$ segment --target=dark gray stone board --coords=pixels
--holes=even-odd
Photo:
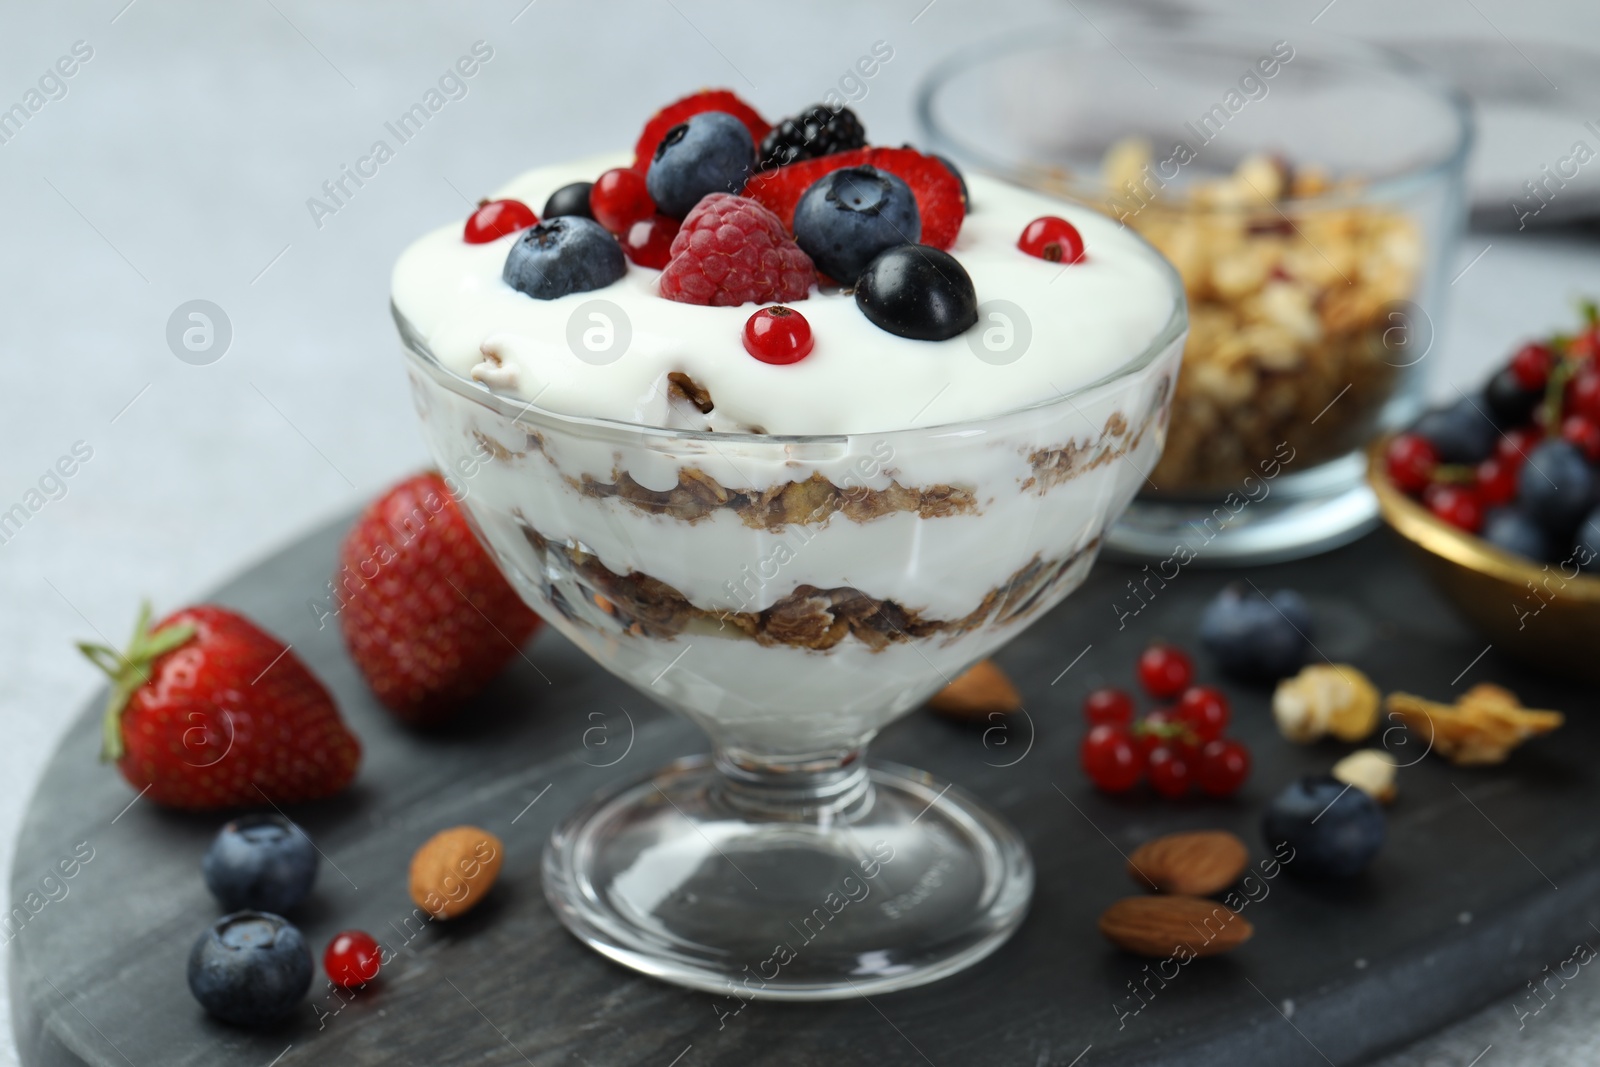
[[[1026,924],[997,954],[955,978],[905,993],[823,1005],[746,1004],[679,990],[617,968],[569,937],[545,905],[539,885],[540,850],[554,822],[593,791],[702,748],[702,736],[605,673],[547,628],[461,724],[431,735],[401,729],[369,699],[332,626],[319,630],[309,603],[322,595],[344,522],[316,532],[219,589],[213,599],[242,610],[288,641],[331,688],[367,751],[357,785],[337,800],[292,811],[327,855],[314,896],[295,916],[318,955],[338,929],[364,928],[399,953],[377,984],[346,1004],[315,986],[306,1006],[278,1029],[253,1034],[211,1022],[191,999],[183,976],[190,943],[218,911],[199,878],[199,860],[221,817],[174,814],[140,801],[114,771],[97,764],[99,701],[84,710],[45,772],[22,829],[11,880],[11,902],[46,901],[9,942],[14,1025],[28,1067],[582,1064],[699,1067],[885,1065],[1352,1065],[1500,997],[1509,1013],[1547,963],[1556,967],[1600,922],[1599,722],[1590,694],[1505,663],[1452,615],[1385,532],[1319,559],[1250,571],[1261,588],[1298,587],[1314,605],[1321,652],[1365,669],[1379,686],[1444,698],[1484,679],[1511,685],[1528,704],[1567,710],[1570,723],[1496,769],[1455,769],[1434,756],[1403,772],[1386,848],[1364,878],[1342,888],[1303,884],[1283,872],[1245,912],[1257,936],[1232,955],[1188,964],[1138,1012],[1126,983],[1144,978],[1144,962],[1115,951],[1098,936],[1094,920],[1109,902],[1135,891],[1119,854],[1164,831],[1228,826],[1264,857],[1257,829],[1261,805],[1295,775],[1327,769],[1349,746],[1291,747],[1271,727],[1267,691],[1232,686],[1237,734],[1253,745],[1256,771],[1237,801],[1179,803],[1096,795],[1077,769],[1081,695],[1095,682],[1131,685],[1134,656],[1156,636],[1193,644],[1199,610],[1230,574],[1184,570],[1119,631],[1117,606],[1131,609],[1130,568],[1100,565],[1084,588],[998,655],[1025,695],[1030,719],[987,731],[916,713],[889,728],[873,754],[933,772],[986,799],[1023,831],[1038,864],[1037,892]],[[404,885],[410,854],[434,830],[468,821],[501,835],[508,855],[497,888],[479,909],[455,923],[417,923]],[[94,856],[63,881],[57,865],[90,847]]]

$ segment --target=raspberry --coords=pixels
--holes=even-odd
[[[860,148],[784,166],[752,176],[742,194],[762,203],[776,214],[787,229],[792,227],[795,208],[804,192],[824,175],[846,167],[869,165],[889,172],[907,182],[916,198],[921,222],[921,243],[947,250],[954,243],[965,214],[961,180],[935,157],[904,148]]]
[[[729,90],[704,90],[676,101],[657,112],[647,123],[636,144],[633,168],[641,173],[647,172],[658,144],[669,130],[695,115],[710,111],[725,112],[740,120],[749,130],[753,142],[759,145],[772,127],[755,110]]]
[[[670,250],[671,257],[659,280],[661,296],[675,301],[712,306],[734,306],[750,302],[790,302],[805,299],[816,274],[811,260],[786,234],[780,220],[764,206],[740,196],[718,193],[705,196],[686,216]]]

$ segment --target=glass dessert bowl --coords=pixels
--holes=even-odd
[[[869,325],[848,293],[820,291],[798,304],[818,334],[816,356],[790,367],[756,362],[738,348],[739,327],[755,307],[688,307],[657,297],[654,273],[636,267],[608,288],[537,303],[494,283],[486,256],[441,231],[415,244],[396,268],[394,309],[424,434],[441,471],[459,472],[460,497],[480,537],[526,602],[610,672],[703,728],[713,751],[598,796],[565,819],[546,846],[543,871],[547,900],[574,935],[613,960],[666,981],[743,998],[832,999],[910,987],[954,973],[996,949],[1025,917],[1034,867],[1019,834],[975,798],[920,771],[866,760],[873,736],[1038,618],[1084,581],[1106,534],[1159,457],[1187,322],[1180,281],[1152,249],[1089,212],[1073,208],[1096,271],[1046,291],[1062,263],[1014,263],[1016,234],[1046,199],[974,176],[975,211],[992,213],[951,248],[971,267],[980,300],[1001,297],[991,270],[1043,271],[1021,288],[1072,309],[1106,305],[1094,279],[1136,290],[1137,329],[1099,331],[1087,311],[1073,332],[1040,321],[1044,300],[1006,307],[1031,340],[1009,354],[970,340],[906,341]],[[1060,383],[991,412],[941,419],[936,396],[955,386],[973,392],[1004,374]],[[533,204],[576,172],[551,168],[525,175],[506,190]],[[577,321],[632,340],[600,360],[565,324]],[[850,358],[928,368],[913,393]],[[1074,360],[1062,337],[1089,336],[1099,357]],[[833,432],[780,432],[798,420],[831,425]]]
[[[1109,538],[1114,551],[1168,561],[1180,550],[1216,563],[1260,562],[1309,555],[1354,539],[1377,523],[1377,503],[1364,481],[1364,443],[1415,418],[1464,214],[1463,175],[1473,132],[1465,98],[1399,55],[1355,41],[1216,18],[1187,17],[1159,23],[1130,17],[1040,29],[983,43],[952,56],[925,79],[918,99],[921,124],[938,152],[1103,211],[1144,235],[1177,265],[1189,294],[1191,325],[1166,451],[1141,496]]]

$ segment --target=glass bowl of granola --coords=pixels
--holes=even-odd
[[[1377,503],[1363,479],[1365,442],[1416,417],[1448,278],[1445,273],[1464,218],[1463,170],[1473,133],[1465,99],[1404,58],[1354,41],[1219,20],[1195,19],[1161,24],[1106,20],[1004,37],[955,55],[930,74],[919,95],[919,118],[934,147],[966,164],[1091,205],[1138,231],[1170,259],[1183,278],[1192,319],[1165,452],[1137,501],[1107,539],[1110,549],[1151,560],[1233,563],[1305,556],[1351,540],[1377,523]]]

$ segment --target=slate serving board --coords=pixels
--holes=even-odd
[[[1145,980],[1144,961],[1117,953],[1095,933],[1095,918],[1109,902],[1135,891],[1119,855],[1159,832],[1218,826],[1234,829],[1264,858],[1256,827],[1263,802],[1297,774],[1327,769],[1345,746],[1293,747],[1276,738],[1265,691],[1232,686],[1237,733],[1254,746],[1256,772],[1236,801],[1179,803],[1097,796],[1076,769],[1080,697],[1094,683],[1130,684],[1133,656],[1155,636],[1192,641],[1201,606],[1231,575],[1185,570],[1117,629],[1137,569],[1101,564],[1084,588],[999,654],[1026,698],[1030,717],[997,734],[916,713],[888,729],[873,753],[955,781],[1001,810],[1025,835],[1037,863],[1038,889],[1027,922],[1000,952],[959,976],[910,992],[817,1006],[741,1003],[658,984],[608,963],[567,935],[542,900],[539,853],[554,822],[593,791],[702,748],[698,732],[617,682],[547,628],[459,726],[427,736],[400,728],[371,702],[331,627],[319,630],[311,608],[331,570],[342,522],[318,531],[216,591],[215,600],[242,609],[287,640],[333,690],[367,751],[357,786],[336,801],[292,810],[326,854],[315,895],[295,916],[317,953],[338,929],[365,928],[398,953],[377,984],[345,1003],[318,986],[286,1025],[261,1033],[212,1023],[190,998],[183,978],[187,948],[218,911],[199,878],[198,861],[221,818],[162,812],[96,763],[98,700],[83,712],[47,769],[24,824],[11,877],[12,906],[43,903],[9,937],[15,1035],[28,1067],[581,1064],[618,1066],[1083,1065],[1355,1064],[1499,997],[1512,1009],[1546,964],[1558,965],[1600,920],[1600,777],[1593,768],[1600,727],[1586,694],[1520,671],[1456,621],[1384,531],[1326,557],[1250,571],[1261,588],[1298,587],[1314,604],[1321,652],[1362,666],[1378,684],[1442,698],[1486,679],[1510,685],[1529,703],[1572,713],[1563,730],[1525,746],[1507,767],[1464,771],[1431,757],[1404,772],[1385,850],[1364,879],[1336,891],[1278,875],[1246,910],[1257,936],[1230,956],[1194,962],[1135,1001],[1127,983]],[[497,889],[470,917],[448,924],[416,922],[404,881],[411,851],[437,829],[469,821],[501,835],[508,855]]]

